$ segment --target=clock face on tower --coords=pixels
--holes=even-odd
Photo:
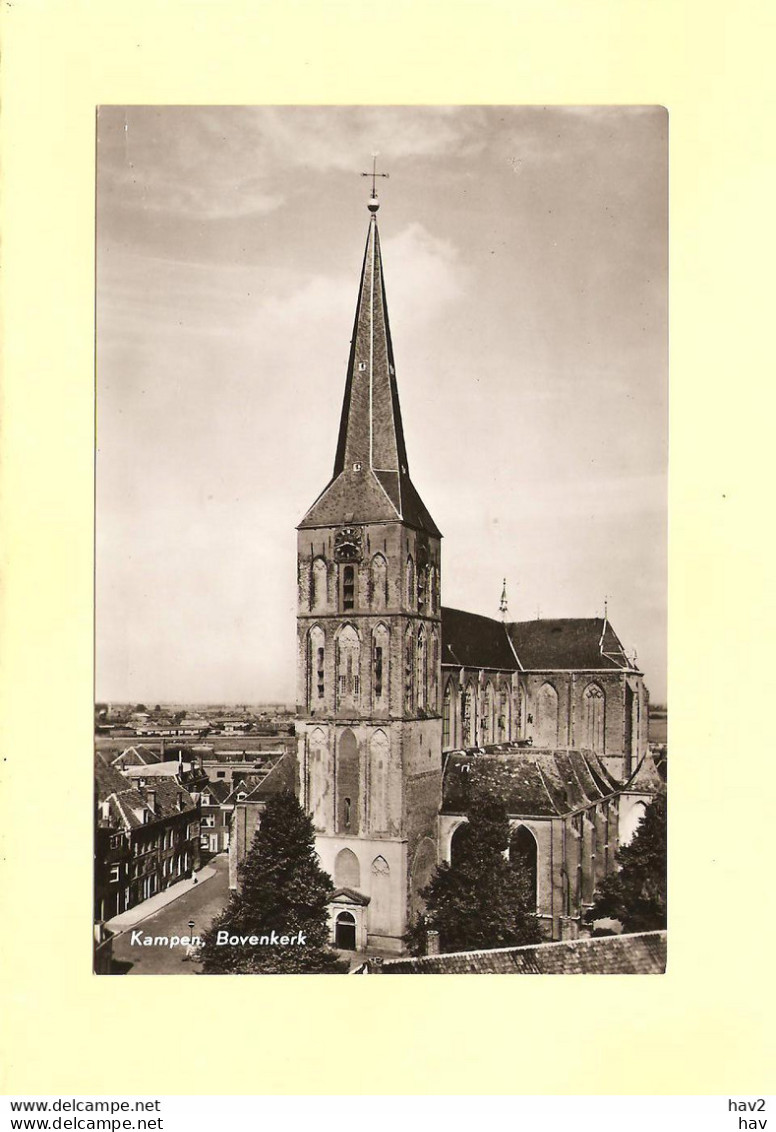
[[[336,560],[342,562],[359,561],[362,555],[362,536],[360,528],[350,527],[345,527],[336,532],[334,543],[334,555]]]

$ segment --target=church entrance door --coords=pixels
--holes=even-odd
[[[337,915],[335,930],[335,946],[339,949],[352,951],[356,949],[356,924],[354,916],[350,913],[346,912],[342,912]]]

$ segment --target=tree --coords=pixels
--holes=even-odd
[[[251,847],[239,869],[239,891],[233,894],[228,905],[207,930],[200,954],[205,974],[230,973],[335,973],[342,969],[337,956],[328,946],[328,898],[333,888],[332,880],[320,867],[314,846],[314,830],[311,818],[305,814],[294,795],[286,791],[269,799]],[[223,944],[219,940],[243,936],[244,942]],[[265,939],[264,943],[250,944],[250,937]],[[279,943],[280,937],[295,938],[294,942]]]
[[[442,863],[422,895],[427,907],[408,933],[407,940],[411,950],[417,953],[423,950],[426,932],[432,928],[440,933],[440,950],[445,952],[515,946],[540,942],[541,937],[533,907],[532,879],[523,863],[508,860],[504,855],[509,846],[510,828],[505,804],[483,791],[474,792],[467,812],[468,822],[457,838],[453,864]]]
[[[630,844],[621,848],[617,854],[618,871],[606,877],[599,888],[594,905],[585,918],[590,922],[605,918],[617,919],[627,933],[665,929],[667,921],[667,827],[665,798],[658,795],[647,808]]]

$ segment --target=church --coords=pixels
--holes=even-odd
[[[509,621],[505,591],[498,619],[444,607],[441,534],[411,478],[401,416],[377,219],[379,202],[373,189],[333,474],[298,526],[296,790],[315,824],[317,852],[335,887],[330,906],[332,942],[342,949],[403,953],[403,935],[423,905],[421,894],[439,863],[455,856],[456,832],[466,820],[467,799],[473,781],[486,782],[507,804],[512,830],[511,849],[531,872],[540,924],[549,941],[576,937],[599,880],[614,867],[614,852],[634,831],[644,806],[662,786],[647,747],[648,700],[642,673],[626,654],[609,618]]]

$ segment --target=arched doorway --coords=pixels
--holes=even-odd
[[[468,837],[468,822],[463,822],[457,826],[452,835],[450,843],[450,861],[451,865],[456,865],[462,848],[465,841]]]
[[[338,949],[354,951],[356,948],[356,924],[355,917],[347,911],[342,911],[337,916],[335,927],[335,945]]]
[[[536,840],[530,829],[523,824],[512,831],[510,838],[509,851],[510,863],[527,875],[529,883],[529,911],[535,911],[537,904],[537,867],[538,849]]]

